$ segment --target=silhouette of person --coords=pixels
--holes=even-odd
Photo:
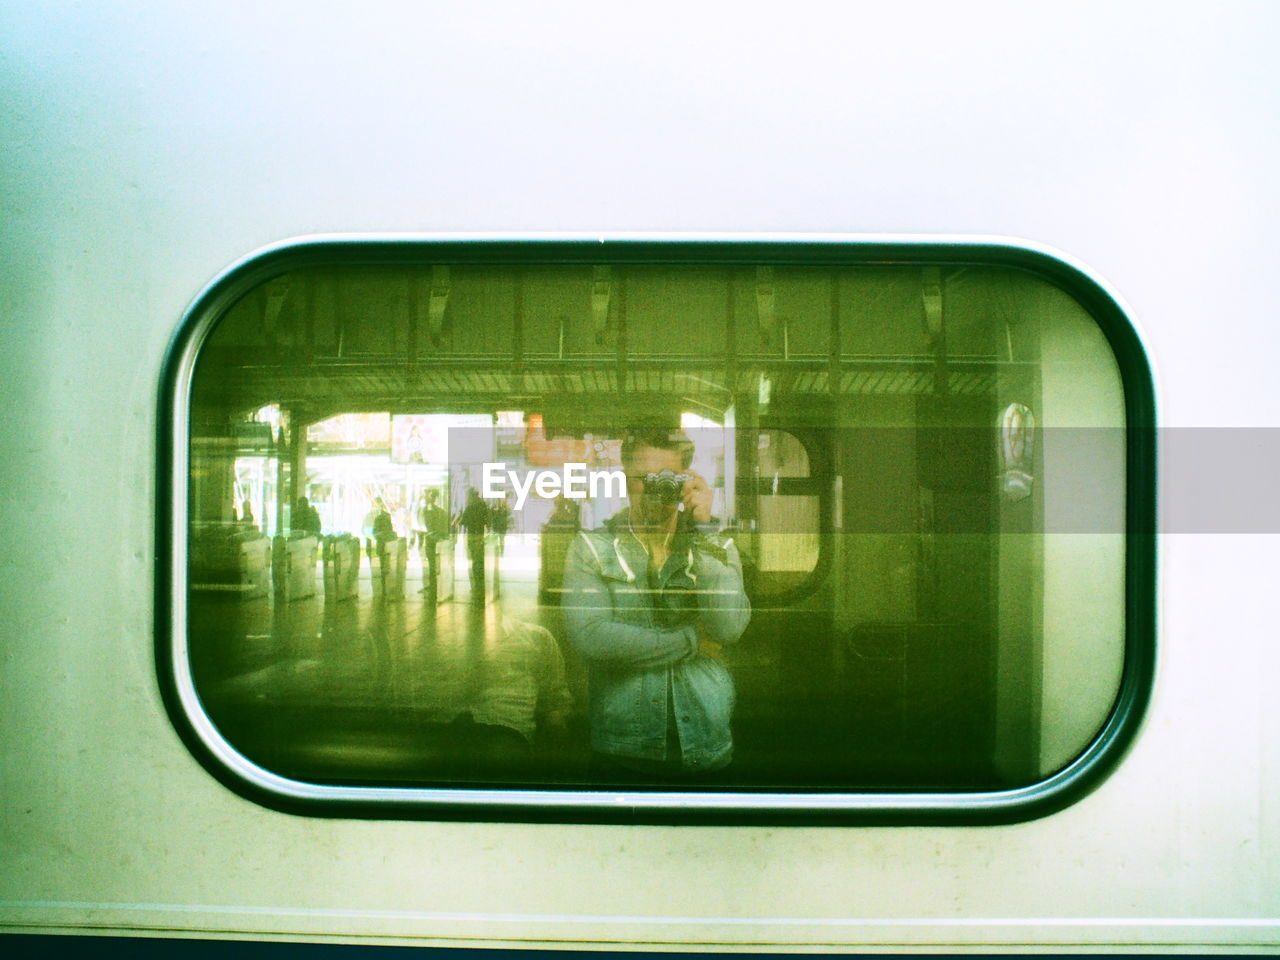
[[[435,602],[438,592],[439,561],[437,545],[449,538],[449,525],[447,512],[438,505],[439,495],[437,490],[430,490],[424,495],[423,504],[419,510],[420,546],[426,571],[427,582],[421,590],[431,602]]]
[[[491,513],[476,489],[472,488],[468,490],[467,503],[458,518],[458,524],[465,532],[466,544],[470,567],[471,595],[471,603],[482,604],[485,598],[485,572],[484,539],[491,522]]]

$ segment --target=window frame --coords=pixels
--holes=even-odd
[[[268,808],[300,815],[431,820],[747,824],[1002,824],[1035,819],[1068,806],[1092,791],[1112,772],[1134,740],[1152,696],[1156,661],[1156,411],[1153,379],[1142,341],[1116,296],[1078,264],[1058,252],[1029,242],[985,237],[879,237],[826,235],[709,237],[628,235],[601,237],[410,235],[352,235],[293,239],[258,250],[227,268],[194,299],[179,323],[163,363],[159,388],[156,486],[155,653],[160,689],[169,718],[186,746],[209,773],[234,792]],[[773,266],[997,266],[1028,273],[1065,291],[1093,318],[1104,335],[1118,364],[1125,406],[1126,436],[1124,654],[1120,685],[1110,713],[1090,743],[1063,769],[1033,784],[1008,790],[969,792],[634,791],[578,788],[520,789],[328,786],[286,779],[245,759],[222,737],[201,706],[186,656],[190,392],[196,360],[213,327],[244,292],[300,267],[443,262],[461,264],[583,264],[600,263]],[[821,553],[814,577],[826,569]]]

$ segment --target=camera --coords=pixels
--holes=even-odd
[[[659,503],[669,505],[678,503],[685,483],[692,478],[689,475],[675,472],[669,469],[665,469],[659,472],[646,474],[643,479],[643,492],[645,497]]]

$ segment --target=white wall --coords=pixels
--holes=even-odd
[[[7,402],[0,432],[3,646],[0,668],[0,921],[10,929],[191,930],[429,938],[434,942],[563,941],[785,945],[1280,944],[1280,725],[1274,537],[1168,536],[1162,542],[1161,670],[1153,708],[1139,741],[1116,773],[1091,797],[1046,820],[999,828],[756,829],[445,824],[301,819],[261,809],[229,793],[199,767],[172,733],[159,701],[152,657],[157,370],[184,306],[227,264],[264,243],[320,231],[795,230],[1007,234],[1052,244],[1092,266],[1128,298],[1160,375],[1164,424],[1280,426],[1280,392],[1274,388],[1280,91],[1273,57],[1280,7],[1258,2],[1032,6],[1010,3],[841,7],[823,4],[464,5],[243,3],[198,6],[139,2],[8,4],[0,8],[0,184],[0,389]]]

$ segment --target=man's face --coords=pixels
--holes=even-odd
[[[634,452],[626,465],[627,487],[633,518],[645,524],[661,525],[677,512],[679,504],[662,504],[644,496],[644,478],[646,474],[670,470],[676,473],[682,472],[683,466],[681,456],[677,451],[651,447],[640,447]]]

